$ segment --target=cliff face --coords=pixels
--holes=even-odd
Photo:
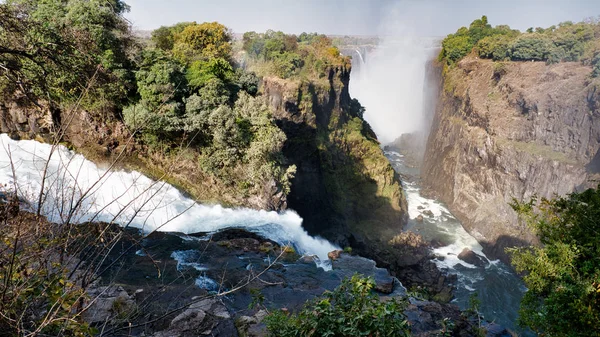
[[[462,220],[465,228],[481,242],[492,256],[506,259],[503,247],[535,243],[535,236],[521,223],[509,205],[512,199],[527,199],[535,195],[548,198],[591,186],[600,173],[600,95],[597,83],[589,79],[591,69],[578,63],[564,63],[549,65],[539,62],[516,62],[500,63],[468,57],[443,74],[443,87],[440,94],[427,145],[422,174],[426,191],[447,203],[451,211]]]
[[[279,126],[288,135],[283,155],[298,168],[288,199],[288,205],[304,218],[304,227],[312,234],[319,234],[343,246],[352,245],[360,253],[375,259],[382,265],[392,265],[397,258],[390,255],[390,240],[400,233],[405,220],[407,205],[399,179],[380,148],[373,132],[363,119],[360,105],[348,95],[349,69],[331,69],[328,77],[317,82],[297,81],[285,81],[274,78],[264,78],[263,89],[275,111]]]

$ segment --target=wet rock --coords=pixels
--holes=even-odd
[[[482,268],[486,266],[488,264],[486,260],[471,250],[467,248],[464,248],[458,256],[459,259],[465,262]]]
[[[421,213],[424,215],[430,217],[434,217],[434,215],[432,211],[430,210],[426,210]]]
[[[170,321],[168,329],[154,333],[152,337],[189,336],[207,335],[210,336],[237,336],[237,332],[231,320],[231,316],[223,303],[215,298],[209,298],[203,299],[193,298],[190,306]]]
[[[90,306],[88,310],[85,311],[83,317],[85,321],[92,324],[105,322],[119,315],[123,315],[133,310],[135,306],[135,300],[120,286],[102,286],[98,287],[93,287],[88,290],[88,295],[93,302]]]
[[[486,331],[486,337],[511,337],[512,335],[507,329],[502,326],[495,323],[487,323],[482,325],[482,326]]]
[[[417,216],[416,219],[417,222],[423,222],[424,220],[423,214],[422,216],[421,214]]]
[[[342,278],[346,278],[350,277],[356,273],[373,277],[375,281],[375,290],[385,294],[389,294],[393,292],[395,278],[391,276],[387,270],[383,268],[377,268],[374,261],[358,256],[351,256],[343,253],[338,259],[332,261],[332,267],[334,272]]]
[[[344,252],[341,250],[335,250],[328,253],[328,258],[331,260],[335,260],[339,259],[340,255]]]
[[[310,264],[314,264],[318,259],[319,258],[315,255],[305,255],[301,257],[300,257],[297,262],[299,263]]]

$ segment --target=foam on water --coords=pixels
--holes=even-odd
[[[520,299],[525,289],[523,283],[508,267],[498,260],[489,260],[478,241],[465,230],[460,223],[443,204],[436,200],[423,197],[420,193],[418,173],[405,165],[403,156],[393,151],[384,151],[395,169],[407,179],[403,179],[403,185],[407,198],[410,221],[407,228],[420,234],[426,239],[435,241],[440,245],[432,251],[437,257],[434,261],[438,267],[458,276],[458,281],[454,302],[463,308],[468,308],[470,295],[477,292],[481,301],[481,310],[486,318],[497,322],[509,328],[515,328],[515,322]],[[461,260],[457,257],[465,248],[470,249],[486,262],[486,267],[478,267]]]
[[[230,227],[242,228],[257,233],[282,244],[290,244],[301,254],[317,255],[322,261],[327,261],[327,253],[339,248],[322,238],[309,236],[302,227],[302,218],[293,211],[280,212],[225,208],[219,205],[201,205],[182,195],[180,191],[165,182],[155,181],[135,171],[127,172],[103,168],[62,146],[58,146],[55,152],[50,156],[51,146],[31,140],[14,141],[5,134],[0,134],[0,182],[4,189],[12,190],[16,181],[19,197],[28,203],[31,210],[36,210],[43,177],[42,173],[49,158],[44,188],[44,201],[41,211],[49,220],[59,223],[82,223],[88,221],[113,222],[142,229],[147,232],[153,230],[188,233],[201,232],[211,232]],[[79,197],[84,200],[72,215],[68,213]],[[14,178],[11,164],[11,158],[16,174]]]

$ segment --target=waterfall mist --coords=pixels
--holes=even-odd
[[[413,27],[423,26],[423,22],[415,23],[414,8],[409,2],[400,2],[388,11],[388,15],[379,27],[379,44],[373,50],[363,50],[357,49],[353,56],[353,68],[349,89],[352,97],[358,99],[365,108],[365,119],[370,123],[382,144],[390,143],[402,134],[424,131],[428,124],[426,116],[432,115],[424,111],[424,101],[429,83],[426,83],[426,66],[437,54],[439,42],[439,38],[425,37],[419,36]],[[419,15],[421,20],[423,7],[419,7]]]

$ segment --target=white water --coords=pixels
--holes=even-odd
[[[401,134],[415,132],[423,129],[424,122],[422,109],[424,96],[423,90],[424,86],[426,62],[431,59],[435,49],[431,47],[431,39],[413,38],[407,36],[402,38],[385,38],[377,48],[369,52],[365,57],[357,50],[359,57],[354,61],[359,63],[353,68],[349,89],[351,96],[359,100],[365,108],[365,118],[372,127],[381,142],[385,144],[391,142]]]
[[[468,233],[444,205],[438,201],[421,196],[418,176],[418,172],[405,165],[403,155],[393,151],[384,151],[397,173],[404,174],[403,187],[406,193],[410,220],[407,229],[421,235],[427,240],[434,240],[439,244],[439,248],[434,248],[433,253],[437,257],[434,261],[439,268],[457,276],[458,282],[454,302],[464,309],[469,306],[470,294],[477,293],[481,303],[480,309],[486,319],[493,320],[506,327],[515,328],[518,307],[525,288],[522,281],[505,265],[497,260],[490,260],[484,253],[482,247],[475,238]],[[478,267],[462,260],[457,257],[467,247],[485,261],[486,267]],[[422,221],[417,221],[420,216],[424,217]]]
[[[293,210],[280,213],[240,208],[236,209],[226,208],[216,205],[201,205],[185,197],[174,187],[166,183],[154,181],[137,172],[113,171],[100,167],[60,145],[49,160],[44,189],[45,200],[40,211],[51,221],[61,223],[68,221],[72,223],[82,223],[88,221],[113,222],[138,228],[147,232],[155,230],[186,233],[211,232],[230,227],[243,228],[257,233],[282,244],[291,244],[301,254],[317,255],[323,261],[328,261],[327,253],[338,248],[323,238],[309,236],[302,227],[302,219]],[[36,210],[43,177],[42,173],[51,150],[51,146],[30,140],[14,141],[5,134],[0,134],[0,190],[13,190],[16,182],[18,196],[29,204],[30,210]],[[80,197],[83,201],[69,220],[69,211]],[[11,159],[15,169],[16,181],[11,166]]]

